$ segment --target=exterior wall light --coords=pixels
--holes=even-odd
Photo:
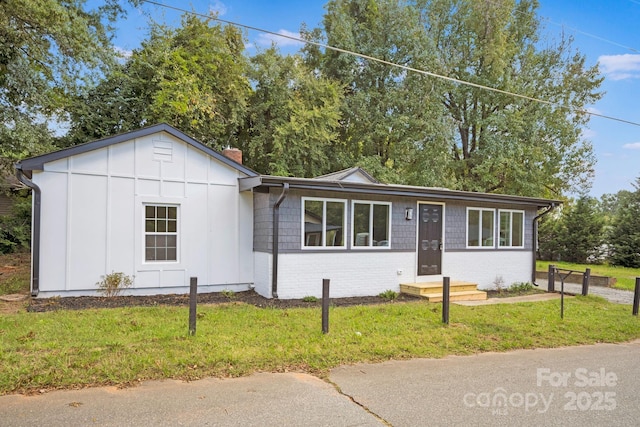
[[[406,208],[405,211],[405,218],[408,222],[409,221],[413,219],[413,208]]]

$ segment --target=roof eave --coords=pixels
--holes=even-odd
[[[240,190],[243,191],[258,187],[275,187],[287,182],[291,189],[346,192],[375,195],[384,195],[406,197],[424,198],[457,201],[469,201],[495,203],[505,203],[541,207],[561,204],[561,201],[548,199],[485,193],[481,193],[423,187],[400,186],[388,184],[372,184],[337,181],[316,180],[310,179],[261,175],[257,177],[245,178],[240,178]]]
[[[248,176],[258,176],[258,173],[243,165],[206,146],[201,143],[169,125],[165,123],[162,123],[129,132],[81,144],[46,154],[25,159],[16,163],[15,167],[25,172],[38,171],[43,170],[45,164],[50,162],[96,150],[130,140],[147,136],[156,133],[165,132],[227,165],[243,173]]]

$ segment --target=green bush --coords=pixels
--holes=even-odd
[[[232,290],[226,289],[221,292],[221,293],[223,296],[229,299],[233,299],[236,296],[234,291]]]
[[[396,292],[392,290],[386,290],[377,296],[388,301],[392,301],[398,298],[399,294]]]
[[[531,283],[527,282],[515,282],[517,283],[513,283],[509,289],[510,292],[519,293],[524,293],[529,292],[535,289],[533,285]]]
[[[309,303],[313,302],[317,302],[318,300],[318,298],[314,296],[306,296],[301,300],[304,302],[309,302]]]

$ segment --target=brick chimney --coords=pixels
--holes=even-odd
[[[242,151],[236,148],[230,147],[226,147],[222,152],[223,155],[228,158],[240,164],[242,164]]]

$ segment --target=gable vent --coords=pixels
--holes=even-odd
[[[155,161],[172,162],[173,146],[172,142],[169,141],[153,140],[153,158]]]

